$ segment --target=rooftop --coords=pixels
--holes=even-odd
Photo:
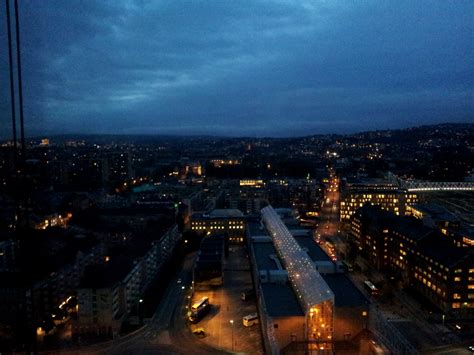
[[[427,214],[436,219],[446,221],[457,221],[458,219],[456,216],[444,207],[438,204],[434,203],[426,203],[424,204],[413,204],[412,208],[423,213]]]
[[[311,259],[299,245],[289,231],[280,218],[270,205],[262,209],[262,216],[268,231],[271,235],[273,242],[284,265],[288,273],[289,278],[294,290],[301,302],[301,306],[307,311],[315,305],[327,301],[334,300],[334,294],[316,269],[315,265]]]
[[[295,237],[295,241],[296,240],[300,246],[300,247],[304,249],[313,262],[322,261],[332,261],[329,257],[322,249],[312,238],[313,237]]]
[[[366,298],[352,282],[345,274],[336,273],[338,274],[327,274],[323,275],[324,279],[334,293],[335,297],[335,307],[357,307],[367,305],[370,303]]]
[[[128,273],[132,270],[133,264],[131,259],[123,257],[116,257],[118,258],[113,258],[108,262],[104,264],[99,264],[87,266],[78,288],[105,288],[112,287],[117,283],[125,278]]]
[[[243,213],[238,209],[214,209],[209,213],[209,217],[214,218],[232,218],[243,217]]]
[[[269,236],[266,230],[260,223],[260,222],[253,221],[248,223],[247,224],[247,229],[251,237],[262,236]]]
[[[277,252],[271,241],[266,242],[256,242],[252,244],[254,252],[258,270],[278,270],[277,265],[274,260],[270,259],[270,255],[277,255]]]
[[[273,317],[298,316],[303,316],[304,314],[292,288],[288,283],[284,284],[270,283],[262,283],[261,285],[263,296],[267,310],[268,316]]]
[[[451,243],[446,240],[439,238],[437,243],[429,242],[431,243],[425,243],[419,247],[420,251],[426,256],[435,260],[448,267],[452,267],[456,265],[465,258],[471,258],[472,261],[474,261],[474,250],[471,248],[462,248],[456,247]]]

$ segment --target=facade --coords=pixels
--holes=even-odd
[[[243,243],[245,239],[245,218],[240,210],[234,209],[215,209],[208,214],[196,213],[191,216],[190,223],[192,231],[209,235],[218,234],[226,234],[230,243]]]
[[[406,215],[407,207],[417,202],[418,198],[416,194],[401,190],[349,190],[341,201],[340,206],[340,217],[341,221],[348,221],[355,212],[358,209],[366,204],[377,205],[381,206],[385,210],[389,211],[397,215]]]
[[[34,308],[34,318],[38,320],[42,320],[57,312],[59,306],[75,293],[76,289],[80,283],[81,276],[87,266],[103,262],[104,256],[104,249],[102,244],[98,244],[85,253],[78,252],[74,263],[66,265],[62,268],[52,273],[46,278],[35,283],[31,288],[30,299],[28,303],[28,314],[33,314]]]
[[[125,299],[125,290],[127,286],[128,273],[130,272],[130,260],[120,260],[116,259],[104,264],[93,265],[86,269],[86,271],[77,290],[77,299],[78,303],[77,310],[77,320],[73,325],[73,334],[85,334],[102,335],[110,337],[119,333],[123,317],[127,314]]]
[[[97,263],[91,267],[82,279],[77,291],[78,307],[78,320],[74,323],[73,333],[78,334],[86,333],[96,335],[113,336],[117,334],[124,319],[133,313],[139,314],[140,299],[152,282],[158,277],[163,265],[171,256],[174,248],[181,237],[178,228],[175,226],[169,230],[158,240],[154,241],[144,255],[134,260],[126,258],[105,258],[105,263]]]
[[[461,248],[456,246],[448,239],[436,230],[425,226],[422,222],[412,218],[396,216],[376,206],[366,205],[358,210],[351,220],[351,233],[358,248],[367,258],[368,262],[380,270],[394,272],[400,276],[402,283],[409,285],[430,301],[449,317],[456,318],[474,318],[474,250],[470,248]]]

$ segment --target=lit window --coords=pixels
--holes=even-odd
[[[452,307],[453,309],[457,309],[461,307],[460,303],[456,302],[457,303],[452,303]]]

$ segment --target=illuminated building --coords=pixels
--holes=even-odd
[[[265,188],[265,184],[263,180],[246,179],[244,180],[231,180],[226,183],[225,204],[232,209],[238,209],[247,214],[259,214],[261,209],[267,204],[267,193]]]
[[[287,270],[289,279],[299,301],[305,316],[305,339],[315,343],[309,343],[309,350],[329,350],[332,348],[334,312],[334,295],[330,288],[316,269],[312,261],[305,251],[301,248],[295,239],[271,206],[262,209],[262,215],[263,221],[272,239],[279,256]]]
[[[265,184],[263,180],[257,179],[242,179],[244,180],[240,180],[239,184],[241,187],[248,186],[258,188],[264,188],[265,186]]]
[[[421,222],[413,218],[396,216],[376,206],[366,205],[358,210],[351,220],[351,233],[360,252],[367,257],[368,262],[380,270],[393,271],[400,276],[403,284],[409,285],[442,310],[448,317],[457,318],[474,318],[474,254],[472,248],[461,248],[456,246],[435,229],[427,227]]]
[[[429,227],[438,228],[442,228],[455,225],[459,225],[459,219],[455,215],[451,213],[445,208],[437,204],[431,203],[419,204],[418,203],[407,207],[406,211],[406,215],[414,217],[423,221],[423,224]]]
[[[32,223],[32,227],[35,229],[46,229],[52,227],[66,227],[69,221],[72,217],[72,214],[70,213],[63,215],[56,213],[54,214],[48,215],[46,216],[38,222],[36,223]]]
[[[306,254],[305,263],[309,268],[318,271],[323,280],[319,279],[320,283],[308,285],[309,292],[324,292],[326,285],[334,295],[333,312],[333,319],[328,321],[327,326],[332,325],[333,329],[332,334],[326,334],[327,341],[327,336],[331,336],[331,344],[320,344],[323,339],[318,340],[318,335],[321,323],[312,328],[306,326],[311,324],[311,306],[309,311],[305,311],[306,303],[298,296],[303,294],[297,292],[289,276],[289,271],[268,229],[256,221],[250,221],[248,225],[248,234],[250,250],[250,259],[256,285],[259,314],[264,337],[265,349],[267,353],[283,353],[287,350],[291,352],[296,346],[302,353],[307,353],[311,350],[325,352],[320,347],[334,346],[332,341],[346,344],[360,334],[367,327],[368,315],[368,301],[361,292],[357,289],[343,272],[343,268],[338,267],[314,240],[308,230],[288,230],[298,245],[293,244],[293,248],[299,248]],[[315,306],[313,308],[313,320],[317,319]],[[322,305],[327,305],[327,301],[322,301]],[[281,248],[286,248],[286,244],[282,244]],[[338,348],[332,348],[336,353]]]
[[[455,246],[460,247],[465,247],[474,248],[474,228],[466,224],[461,224],[457,227],[453,227],[441,228],[441,232],[445,235],[452,241]]]
[[[241,211],[236,209],[215,209],[208,214],[198,213],[192,214],[190,222],[191,230],[200,233],[205,233],[209,235],[216,234],[222,234],[227,235],[230,243],[243,243],[245,239],[245,231],[246,227],[245,219]]]
[[[215,167],[220,167],[227,166],[240,165],[241,163],[242,162],[238,159],[213,159],[209,162]]]
[[[397,215],[405,215],[407,207],[408,206],[417,202],[418,198],[416,194],[400,190],[396,191],[392,190],[384,191],[385,190],[376,191],[372,191],[350,191],[346,193],[340,204],[340,217],[341,221],[348,221],[355,211],[366,204],[378,205],[383,209],[391,212]]]
[[[417,204],[408,208],[407,209],[407,214],[422,220],[424,224],[430,227],[439,229],[441,233],[445,236],[457,247],[474,247],[474,228],[466,223],[462,222],[461,219],[441,205],[430,203],[432,204]]]

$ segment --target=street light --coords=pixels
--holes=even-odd
[[[140,298],[138,302],[139,302],[138,305],[138,309],[137,311],[140,325],[143,325],[143,319],[141,305],[143,303],[143,299]]]
[[[233,331],[234,327],[233,324],[234,326],[234,321],[232,320],[230,320],[230,322],[232,326],[232,333],[231,331],[232,337],[232,351],[234,351],[234,335]]]

